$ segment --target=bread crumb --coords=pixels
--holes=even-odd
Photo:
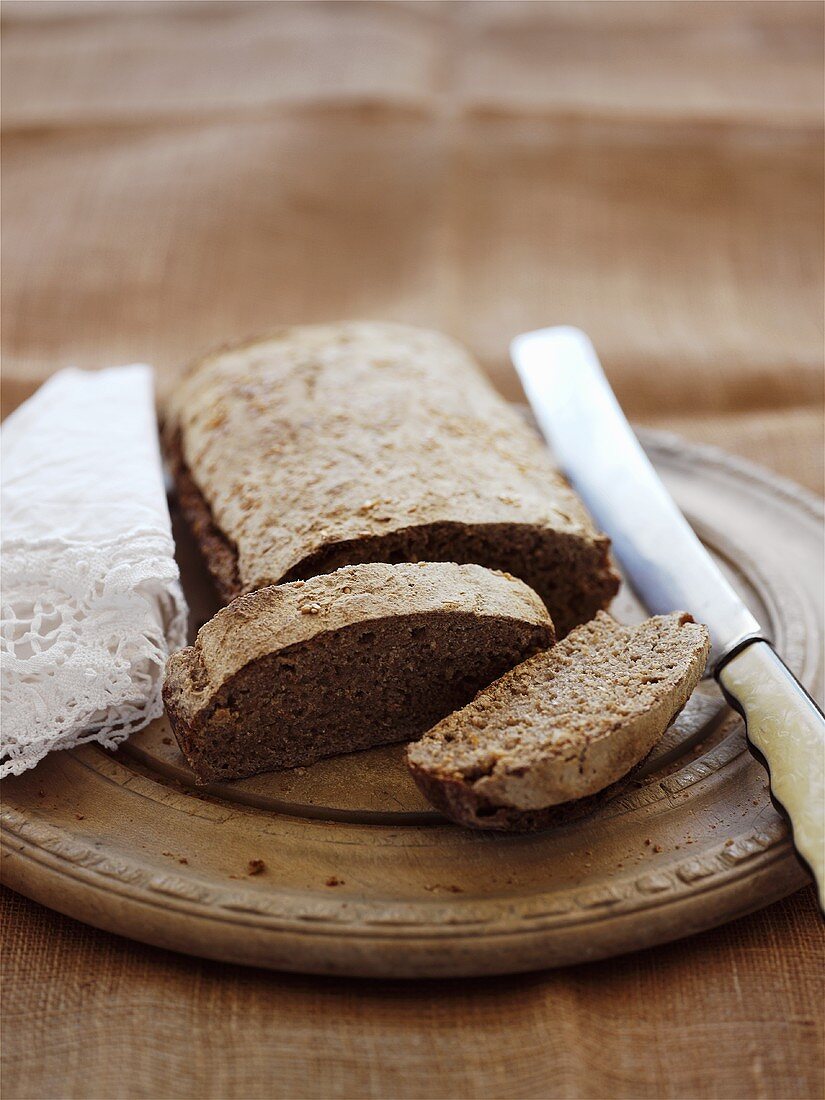
[[[309,603],[302,606],[300,609],[301,614],[312,615],[316,615],[320,613],[322,607],[317,603]]]
[[[178,858],[178,863],[188,865],[188,859],[184,857],[182,857]]]
[[[75,813],[74,817],[78,820],[83,820],[85,819],[85,815],[80,813]]]
[[[173,739],[170,737],[163,737],[161,742],[165,745],[169,745],[173,744]]]
[[[264,861],[260,859],[252,859],[248,861],[248,874],[251,876],[258,875],[264,873],[266,869],[266,865]]]
[[[663,850],[662,846],[656,843],[653,847],[653,851],[656,853],[661,853]]]
[[[328,887],[334,887],[345,884],[345,881],[334,876],[330,876],[326,881],[325,885]]]

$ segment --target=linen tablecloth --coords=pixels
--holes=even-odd
[[[3,11],[3,411],[8,411],[57,368],[139,360],[154,362],[166,391],[184,362],[212,344],[289,323],[355,317],[398,319],[446,330],[469,344],[505,395],[519,394],[505,351],[514,332],[551,323],[574,323],[589,331],[630,417],[728,448],[822,491],[822,5],[814,3],[9,3]],[[524,977],[442,983],[360,983],[262,973],[175,956],[84,927],[6,891],[4,897],[3,1093],[5,1097],[751,1097],[813,1097],[823,1094],[822,937],[810,890],[716,932],[623,959]]]

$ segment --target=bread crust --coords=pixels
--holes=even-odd
[[[237,549],[219,527],[205,498],[201,492],[182,456],[179,430],[171,431],[166,439],[165,452],[176,486],[178,505],[197,543],[221,599],[227,604],[244,592],[239,575]]]
[[[367,322],[285,329],[271,338],[216,352],[192,366],[173,400],[164,440],[184,511],[224,600],[268,585],[330,572],[345,564],[369,561],[446,560],[506,569],[540,592],[561,635],[608,604],[619,587],[606,537],[598,533],[574,493],[553,468],[539,438],[495,392],[464,350],[444,336],[405,326]]]
[[[567,824],[587,816],[631,788],[646,761],[646,757],[631,768],[627,774],[594,794],[559,804],[533,810],[520,810],[512,807],[496,805],[477,793],[463,781],[447,777],[435,777],[425,769],[408,760],[408,767],[418,787],[433,807],[449,819],[467,828],[512,833],[531,833]]]
[[[709,650],[708,632],[684,613],[656,617],[635,628],[622,627],[602,611],[593,622],[577,628],[552,650],[534,656],[479,693],[473,703],[443,720],[407,750],[407,762],[418,786],[431,802],[452,819],[475,828],[529,831],[583,814],[615,790],[649,753],[683,707],[702,675]]]

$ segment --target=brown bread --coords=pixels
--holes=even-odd
[[[438,809],[460,824],[485,829],[528,831],[583,814],[611,794],[645,758],[684,705],[702,675],[709,650],[708,631],[682,612],[655,617],[635,627],[623,627],[602,611],[593,621],[577,628],[554,647],[529,659],[480,692],[468,706],[444,719],[407,750],[408,763],[419,788]]]
[[[540,599],[518,579],[477,566],[433,563],[391,565],[376,563],[345,567],[329,575],[262,589],[234,600],[199,631],[196,643],[169,658],[163,696],[178,744],[200,781],[236,778],[275,768],[308,765],[321,757],[417,736],[522,659],[553,643],[553,625]]]
[[[555,471],[539,438],[491,387],[465,350],[445,336],[400,325],[367,322],[287,328],[267,339],[216,352],[193,366],[174,397],[165,436],[182,506],[225,600],[268,585],[328,573],[343,565],[371,561],[454,561],[502,569],[526,581],[544,599],[560,635],[607,605],[619,586],[605,537],[597,533],[578,499]]]

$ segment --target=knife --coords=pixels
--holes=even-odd
[[[666,490],[631,429],[602,370],[592,344],[581,330],[564,326],[521,334],[511,344],[511,356],[541,431],[551,445],[562,469],[599,525],[610,537],[617,557],[637,594],[653,615],[683,609],[708,627],[712,645],[710,667],[729,703],[745,718],[748,739],[768,766],[772,794],[790,818],[795,846],[816,879],[821,905],[825,908],[825,716],[771,646],[762,628],[717,567]]]

